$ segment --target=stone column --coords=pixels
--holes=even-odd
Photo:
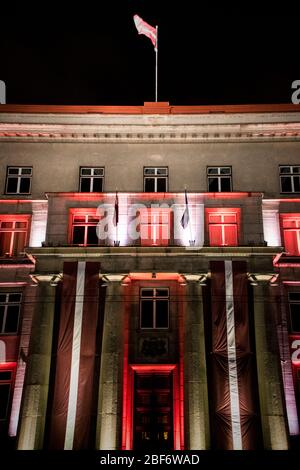
[[[275,320],[271,306],[268,302],[268,294],[267,289],[269,285],[265,282],[259,282],[257,286],[253,285],[254,299],[254,315],[256,355],[258,378],[258,383],[261,417],[264,446],[265,450],[284,450],[288,449],[288,436],[284,408],[284,400],[280,374],[279,354],[277,340]]]
[[[55,297],[56,285],[54,280],[50,283],[51,276],[37,276],[38,281],[36,302],[30,338],[29,349],[25,379],[18,437],[17,449],[22,450],[34,450],[43,448],[46,414],[48,395],[52,345],[53,327],[55,308]]]
[[[201,276],[185,275],[187,281],[186,292],[186,308],[183,316],[184,330],[184,390],[185,412],[185,440],[187,449],[196,450],[205,450],[210,448],[210,440],[209,417],[207,376],[205,346],[204,316],[203,309],[202,288],[198,281]]]
[[[99,392],[96,441],[96,449],[105,450],[117,450],[121,448],[122,421],[122,398],[123,364],[124,309],[123,294],[123,289],[121,285],[121,281],[125,275],[105,275],[105,281],[107,282],[105,306],[103,330],[101,362]]]

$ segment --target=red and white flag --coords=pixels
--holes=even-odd
[[[156,28],[150,25],[137,15],[134,15],[133,20],[134,18],[134,22],[139,34],[143,34],[145,35],[151,40],[154,47],[156,50],[157,44],[157,32]]]

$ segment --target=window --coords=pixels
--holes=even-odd
[[[148,328],[153,329],[168,328],[169,324],[169,288],[141,288],[140,307],[140,326],[143,330]]]
[[[208,192],[232,192],[232,184],[231,180],[232,176],[232,172],[231,167],[207,167],[207,172]]]
[[[206,213],[207,217],[208,225],[209,240],[210,246],[238,246],[238,234],[239,216],[240,212],[239,209],[206,209]]]
[[[168,171],[168,167],[144,167],[144,192],[167,192]]]
[[[6,192],[6,194],[31,194],[31,189],[32,167],[8,167],[7,169]]]
[[[141,246],[168,246],[170,240],[171,210],[168,208],[147,208],[140,210],[140,230]]]
[[[296,193],[300,192],[300,166],[280,166],[279,168],[280,180],[280,184],[281,192],[284,193]]]
[[[0,334],[17,334],[19,322],[21,303],[22,293],[0,293]]]
[[[96,214],[96,210],[91,211],[87,210],[84,214],[81,210],[78,212],[72,212],[71,215],[72,219],[71,234],[71,244],[75,245],[84,246],[88,246],[99,245],[100,240],[98,238],[96,230],[97,225],[100,219]]]
[[[3,216],[0,216],[0,256],[17,256],[23,251],[25,246],[26,246],[28,235],[29,216],[16,216],[7,215]]]
[[[281,222],[282,227],[285,250],[289,255],[300,256],[300,214],[280,214]]]
[[[104,174],[104,167],[80,167],[80,187],[79,192],[103,192]]]
[[[300,292],[290,292],[288,295],[289,300],[290,316],[291,331],[294,333],[295,332],[300,332]]]
[[[4,420],[7,418],[10,398],[10,393],[12,381],[13,371],[11,370],[0,370],[0,420]]]

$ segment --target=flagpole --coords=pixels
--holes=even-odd
[[[155,56],[155,102],[159,101],[158,100],[158,27],[156,24],[156,39]]]

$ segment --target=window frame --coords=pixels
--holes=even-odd
[[[300,256],[300,213],[280,213],[280,226],[282,243],[283,243],[285,251],[289,256]],[[299,240],[297,244],[298,246],[298,253],[296,254],[292,254],[287,252],[287,250],[285,238],[285,232],[293,232],[291,231],[297,232],[297,240]],[[296,222],[297,226],[288,228],[283,226],[284,225],[284,221],[288,221],[289,220]]]
[[[10,247],[9,256],[11,257],[15,256],[19,256],[19,254],[13,255],[13,250],[15,236],[14,238],[14,233],[25,233],[25,238],[23,250],[28,245],[30,234],[30,229],[31,215],[25,214],[0,214],[0,233],[11,233],[13,234],[10,241]],[[10,228],[1,228],[2,222],[12,222],[14,225],[19,222],[26,222],[26,228],[18,228],[20,229],[14,227]],[[2,256],[0,253],[0,257],[6,256],[5,252]]]
[[[92,247],[103,246],[103,243],[100,243],[100,239],[98,237],[98,244],[87,244],[88,231],[88,227],[93,226],[97,227],[101,217],[96,213],[97,209],[95,208],[87,208],[85,209],[81,208],[75,209],[71,208],[69,214],[69,229],[68,244],[75,247],[87,247],[85,248]],[[85,228],[84,240],[84,244],[73,244],[73,226],[84,226]],[[87,221],[89,216],[95,217],[99,218],[97,224],[88,223],[88,222],[77,224],[74,225],[73,221],[76,216],[80,216],[81,217],[85,216]]]
[[[298,334],[300,333],[300,329],[298,330],[294,330],[293,327],[292,315],[291,304],[296,305],[294,304],[299,305],[299,317],[300,315],[300,292],[295,292],[297,291],[291,292],[288,292],[288,297],[289,313],[290,331],[291,334]],[[289,297],[294,294],[298,294],[299,296],[299,300],[293,300]]]
[[[143,169],[143,190],[146,194],[145,185],[146,187],[146,178],[150,179],[150,178],[154,179],[154,185],[155,189],[151,192],[158,193],[156,192],[161,192],[163,191],[157,191],[157,180],[160,179],[165,179],[166,181],[166,190],[162,193],[166,193],[168,192],[169,174],[169,167],[167,166],[144,166]],[[154,169],[156,174],[152,175],[145,175],[145,170],[147,170],[148,169]],[[166,175],[158,175],[156,171],[160,169],[162,169],[166,170]]]
[[[212,166],[208,166],[206,167],[207,187],[207,192],[212,193],[216,192],[221,193],[232,192],[233,190],[232,170],[232,166],[230,165],[223,165],[219,166],[213,165]],[[218,191],[210,191],[209,186],[209,178],[217,178],[218,182]],[[221,188],[221,180],[226,178],[229,178],[230,184],[230,190],[228,191],[223,191]],[[227,168],[231,171],[229,172],[231,173],[222,175],[220,170],[223,168]],[[218,170],[217,174],[213,175],[209,175],[208,171],[210,170],[208,169],[216,169]]]
[[[170,328],[170,288],[164,286],[154,287],[150,286],[148,287],[144,286],[140,288],[139,299],[140,300],[139,305],[139,326],[140,330],[169,330]],[[167,300],[168,310],[167,315],[168,323],[168,327],[156,327],[156,300]],[[142,300],[152,300],[152,321],[153,327],[142,327]],[[165,289],[168,293],[167,296],[156,296],[156,292],[161,289]],[[144,290],[152,290],[154,294],[150,296],[143,296],[142,294]]]
[[[79,171],[79,191],[80,193],[84,193],[87,191],[82,191],[81,188],[81,182],[82,178],[90,178],[90,189],[89,193],[101,192],[102,194],[104,191],[104,185],[105,171],[105,167],[103,166],[80,166]],[[93,185],[94,179],[101,179],[102,181],[102,191],[92,191],[91,188]],[[83,175],[81,174],[82,170],[88,170],[92,170],[93,173],[95,169],[100,169],[103,171],[103,175],[100,176],[92,174],[90,175]]]
[[[5,187],[5,194],[10,195],[31,195],[32,182],[33,172],[33,167],[31,166],[7,166],[6,176]],[[27,192],[20,192],[20,188],[22,176],[25,178],[29,178],[30,182],[29,191]],[[16,178],[18,179],[17,186],[17,191],[15,192],[9,192],[7,191],[9,179],[13,179],[11,178]],[[11,169],[18,169],[18,174],[13,175],[9,175],[9,170]],[[22,170],[24,169],[30,169],[31,171],[30,175],[22,175]]]
[[[14,336],[18,335],[20,324],[21,313],[22,303],[22,296],[23,298],[22,292],[18,291],[1,292],[0,290],[0,294],[6,296],[6,298],[5,302],[0,302],[0,306],[4,306],[4,313],[2,322],[2,326],[0,323],[0,339],[1,337],[2,336]],[[5,333],[5,328],[8,312],[8,307],[11,305],[16,305],[19,307],[18,318],[17,326],[16,331],[6,332]],[[9,302],[9,296],[12,295],[16,295],[16,294],[20,296],[20,300],[17,302]]]
[[[291,165],[285,164],[287,165],[282,164],[284,165],[279,165],[278,169],[279,175],[280,194],[300,194],[300,189],[299,191],[295,191],[294,181],[294,177],[298,176],[300,179],[300,170],[299,172],[299,173],[293,173],[293,169],[294,167],[298,167],[300,169],[300,165],[294,164],[296,165]],[[283,191],[282,184],[281,180],[282,180],[283,177],[290,177],[291,181],[291,185],[292,189],[291,191]],[[285,167],[289,167],[291,170],[291,172],[289,173],[281,173],[281,169]]]
[[[240,231],[241,229],[240,224],[241,216],[241,212],[240,208],[205,208],[205,222],[208,246],[213,247],[234,247],[234,246],[238,247],[240,244]],[[235,245],[224,244],[220,245],[212,245],[210,237],[210,226],[219,226],[223,227],[228,226],[236,226],[236,240],[237,244]],[[234,215],[236,220],[235,222],[208,222],[211,215],[221,216],[221,217]],[[221,232],[222,238],[224,242],[225,233],[222,229]]]
[[[172,245],[173,241],[173,222],[172,211],[168,208],[163,207],[159,207],[155,208],[148,207],[146,208],[140,209],[140,216],[139,227],[140,227],[139,236],[140,246],[163,246],[167,247]],[[165,230],[164,226],[168,231],[168,238],[167,243],[151,243],[153,239],[152,235],[154,226],[156,226],[158,230],[158,238],[160,241],[163,240],[160,235]],[[146,239],[142,237],[142,226],[147,227],[150,232],[150,237]],[[155,217],[155,211],[164,211],[168,215],[158,214],[158,223],[153,223],[152,217]],[[142,215],[142,211],[147,211],[148,223],[142,223]],[[168,216],[168,223],[162,223],[163,218]],[[153,213],[150,212],[153,211]]]

